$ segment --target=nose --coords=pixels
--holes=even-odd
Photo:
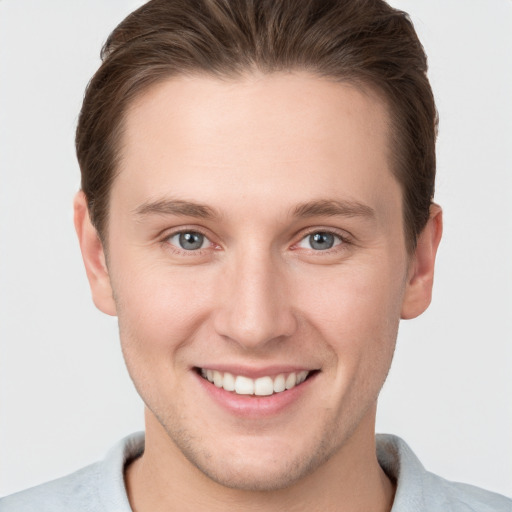
[[[292,308],[290,290],[287,284],[285,269],[268,254],[258,254],[248,251],[233,258],[221,278],[217,307],[214,321],[216,332],[225,338],[232,340],[247,350],[257,350],[267,346],[270,342],[284,339],[292,335],[297,330],[297,321]]]

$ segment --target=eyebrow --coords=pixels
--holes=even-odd
[[[338,216],[375,218],[375,212],[372,208],[362,203],[356,201],[323,199],[298,204],[292,211],[292,217],[305,218],[320,216]],[[146,202],[134,209],[135,216],[144,217],[150,215],[172,215],[212,220],[222,217],[216,210],[206,205],[184,200],[174,200],[159,200],[151,202]]]
[[[219,213],[212,208],[208,206],[189,201],[179,200],[159,200],[152,202],[146,202],[134,209],[134,214],[139,217],[144,217],[148,215],[171,215],[191,217],[206,219],[214,219],[220,217]]]
[[[356,201],[341,200],[321,199],[300,204],[292,211],[295,217],[305,218],[319,216],[338,216],[375,218],[375,210],[369,206]]]

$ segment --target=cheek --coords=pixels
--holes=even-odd
[[[379,379],[383,379],[388,371],[395,345],[404,290],[404,272],[391,265],[369,265],[356,268],[340,268],[339,272],[332,272],[324,279],[316,279],[314,283],[304,282],[302,288],[303,311],[310,323],[333,352],[333,369],[339,373],[339,378],[348,382],[358,372],[365,378],[374,375]]]
[[[174,269],[164,265],[139,265],[127,261],[124,266],[119,266],[121,279],[113,279],[113,285],[117,307],[122,346],[127,358],[132,354],[139,360],[151,361],[156,358],[160,364],[177,360],[167,357],[192,339],[207,317],[213,294],[213,287],[208,281],[203,272],[184,267],[180,269]],[[130,268],[130,272],[122,272],[123,267]]]
[[[172,413],[171,407],[180,407],[178,398],[182,395],[183,378],[184,372],[187,368],[186,347],[196,335],[204,320],[205,296],[198,292],[193,276],[183,280],[174,275],[147,267],[131,274],[130,278],[114,284],[118,314],[120,338],[123,355],[130,376],[138,392],[149,408],[163,418]]]
[[[348,332],[352,331],[359,332],[379,329],[390,321],[394,324],[399,319],[405,286],[404,282],[405,270],[395,268],[391,265],[376,265],[371,263],[365,265],[340,267],[326,272],[321,275],[317,274],[308,278],[302,279],[300,286],[296,293],[302,303],[307,304],[303,308],[305,312],[309,311],[313,318],[317,318],[320,325],[326,326],[330,331]]]

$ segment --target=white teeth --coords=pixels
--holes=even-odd
[[[255,380],[254,385],[254,394],[260,396],[265,396],[272,395],[274,391],[273,380],[269,377],[263,377]]]
[[[285,377],[282,373],[274,379],[274,383],[273,388],[276,393],[284,391],[286,389],[285,384]]]
[[[296,385],[297,385],[303,382],[306,378],[308,374],[308,372],[306,371],[302,371],[297,374]]]
[[[206,369],[200,369],[201,375],[216,386],[230,392],[234,391],[236,394],[245,395],[267,396],[288,390],[302,383],[308,377],[309,371],[293,372],[286,374],[280,374],[273,378],[267,376],[253,379],[243,376],[235,376],[228,372],[221,372],[217,370]]]
[[[223,384],[223,388],[227,391],[234,391],[235,389],[235,377],[231,374],[227,372],[224,375]]]
[[[215,386],[219,387],[223,387],[223,376],[219,371],[215,370],[214,369],[213,375],[213,379]]]
[[[241,376],[237,376],[235,382],[235,391],[237,394],[250,395],[254,394],[254,381],[249,378]]]
[[[285,387],[287,390],[293,388],[296,384],[297,379],[295,373],[292,373],[288,375],[285,382]]]

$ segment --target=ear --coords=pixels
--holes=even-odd
[[[98,309],[107,314],[114,316],[116,315],[116,308],[109,276],[104,249],[96,229],[91,222],[88,210],[87,201],[84,193],[80,190],[76,195],[74,201],[74,223],[80,246],[85,267],[91,290],[94,303]]]
[[[417,245],[413,255],[410,261],[405,293],[401,314],[401,319],[411,319],[417,317],[426,310],[431,301],[433,283],[435,260],[438,247],[441,239],[443,223],[442,220],[442,209],[436,204],[432,204],[430,210],[430,216],[426,226],[418,237]]]

